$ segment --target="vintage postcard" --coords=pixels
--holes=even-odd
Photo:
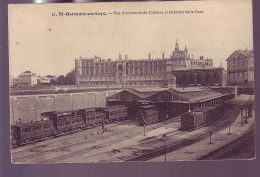
[[[205,160],[255,159],[255,120],[254,97],[254,62],[253,39],[252,4],[250,0],[241,1],[224,1],[132,2],[41,4],[9,4],[10,122],[12,163],[19,164],[71,163],[110,162],[145,161],[151,162]]]

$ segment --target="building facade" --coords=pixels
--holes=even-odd
[[[38,84],[38,76],[34,73],[33,73],[30,71],[26,71],[22,73],[18,76],[18,87],[22,88],[31,87],[32,87]]]
[[[51,80],[51,78],[47,76],[40,76],[39,79],[38,83],[41,84],[48,84],[46,85],[50,84]]]
[[[197,85],[216,86],[222,86],[226,85],[226,71],[221,67],[206,67],[202,68],[194,67],[187,67],[185,68],[181,68],[173,70],[172,73],[175,75],[176,79],[176,84],[180,86],[192,85],[196,86]]]
[[[151,58],[151,55],[149,54],[147,59],[137,59],[139,60],[128,59],[127,55],[123,58],[120,54],[118,60],[104,59],[96,56],[93,58],[84,58],[80,57],[75,59],[76,84],[79,85],[144,85],[159,85],[161,86],[168,82],[169,78],[171,81],[172,79],[170,75],[172,71],[178,68],[182,68],[194,66],[199,67],[209,67],[213,65],[213,59],[205,59],[201,56],[198,60],[188,55],[188,50],[186,45],[184,50],[180,50],[178,41],[176,41],[175,48],[170,57],[166,58],[162,52],[162,58],[158,59]]]
[[[230,85],[252,85],[254,82],[254,55],[253,50],[238,50],[236,51],[226,59],[227,63],[227,84]]]
[[[10,76],[9,77],[9,86],[10,88],[14,88],[18,86],[18,78]]]

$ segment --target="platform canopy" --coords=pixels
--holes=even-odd
[[[185,88],[153,88],[133,89],[125,90],[118,93],[107,98],[108,101],[140,101],[163,102],[184,103],[193,103],[205,101],[224,96],[220,93],[208,88],[202,87],[203,88],[194,87],[186,88],[188,87]]]
[[[252,106],[254,103],[255,99],[254,95],[249,95],[241,94],[236,97],[228,101],[225,102],[228,104],[230,104],[235,105],[241,107]]]

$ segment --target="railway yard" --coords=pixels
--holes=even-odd
[[[163,161],[165,152],[167,152],[167,161],[182,160],[193,160],[198,159],[210,153],[235,140],[248,131],[254,124],[254,118],[249,118],[249,123],[241,127],[240,122],[239,113],[232,110],[230,110],[219,119],[212,122],[193,131],[179,131],[181,122],[180,115],[163,122],[159,122],[146,126],[145,131],[143,127],[137,124],[133,119],[129,120],[120,121],[105,125],[103,134],[101,126],[85,130],[81,130],[76,132],[61,136],[44,140],[12,149],[12,162],[25,164],[34,163],[78,163],[95,162],[128,161]],[[233,120],[231,126],[232,134],[228,136],[228,127],[231,116]],[[213,132],[212,138],[213,144],[209,144],[209,131]],[[164,142],[162,137],[165,133],[168,139]]]
[[[190,160],[208,160],[236,158],[235,152],[243,150],[242,144],[254,140],[254,99],[254,95],[237,95],[230,93],[220,93],[207,88],[177,88],[173,89],[153,88],[139,88],[114,92],[69,94],[38,96],[29,96],[13,97],[12,102],[12,112],[13,123],[11,127],[11,150],[12,162],[16,164],[75,163],[141,161],[167,161]],[[253,159],[256,152],[252,144],[248,151],[240,154],[249,154],[244,156],[236,156],[246,159]]]

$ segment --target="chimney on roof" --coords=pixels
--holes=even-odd
[[[122,60],[122,57],[120,53],[119,56],[119,60]]]
[[[127,53],[125,56],[125,60],[129,59],[128,58]]]
[[[151,58],[151,54],[149,52],[148,57],[149,61]]]
[[[162,59],[164,59],[164,53],[162,53]]]

